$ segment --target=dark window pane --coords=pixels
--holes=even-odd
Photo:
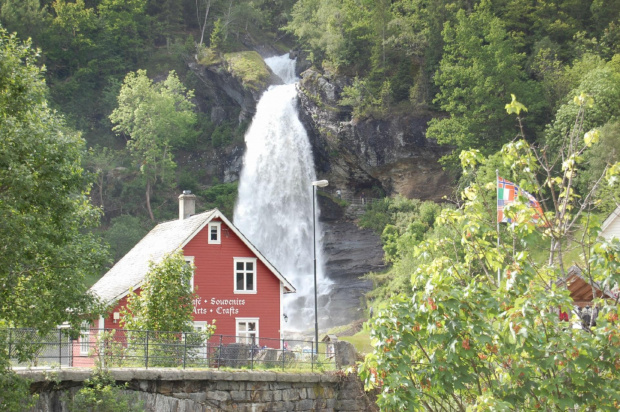
[[[248,322],[248,330],[250,331],[254,331],[256,330],[256,326],[255,322]]]
[[[246,264],[246,268],[248,271],[252,271],[253,269],[253,262],[247,262]]]
[[[236,280],[236,289],[239,290],[244,290],[244,275],[241,273],[237,273]]]
[[[236,264],[236,268],[238,271],[242,271],[244,268],[243,262],[237,262]]]
[[[250,273],[247,277],[246,281],[247,286],[246,290],[254,290],[253,281],[253,277]]]

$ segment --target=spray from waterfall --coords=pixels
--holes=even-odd
[[[274,73],[280,77],[285,84],[271,87],[263,95],[257,105],[257,111],[245,136],[246,147],[240,179],[238,200],[234,212],[234,223],[266,257],[297,289],[297,293],[284,296],[284,312],[288,317],[287,330],[305,330],[314,327],[313,232],[312,200],[313,193],[311,182],[316,180],[311,148],[306,131],[298,118],[296,88],[295,63],[288,55],[273,57],[265,60]],[[318,223],[318,208],[317,204],[317,275],[319,296],[326,295],[329,282],[323,275],[323,263],[321,243],[321,229]]]

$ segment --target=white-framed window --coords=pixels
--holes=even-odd
[[[256,258],[234,258],[234,293],[239,294],[254,294],[257,292],[256,281]]]
[[[193,267],[194,263],[194,256],[184,256],[184,259],[187,265],[189,265]],[[195,284],[194,285],[195,270],[193,270],[192,273],[192,275],[190,279],[190,291],[193,293]]]
[[[221,222],[210,222],[208,225],[208,244],[221,244]]]
[[[88,355],[90,348],[90,330],[91,326],[89,321],[85,321],[81,323],[80,332],[80,346],[79,344],[80,351],[80,355]]]
[[[241,343],[259,345],[258,341],[259,337],[259,318],[236,318],[236,330],[237,342]]]
[[[187,336],[188,345],[193,353],[199,357],[205,358],[207,355],[207,340],[198,334],[207,330],[207,321],[193,321],[193,328],[195,333],[184,333],[183,338],[184,340]]]

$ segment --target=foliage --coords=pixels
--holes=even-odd
[[[620,68],[615,67],[611,62],[590,71],[583,76],[579,84],[569,95],[573,96],[584,93],[593,98],[592,105],[588,110],[588,115],[585,120],[584,129],[589,130],[595,127],[601,127],[607,122],[619,119],[620,115]],[[565,137],[571,130],[577,113],[581,106],[572,99],[568,101],[559,108],[554,121],[546,130],[546,140],[552,150],[558,150],[565,141]]]
[[[149,359],[149,364],[155,366],[178,366],[180,362],[188,356],[186,345],[180,345],[180,339],[184,337],[190,337],[189,346],[195,345],[206,341],[215,330],[215,323],[208,324],[204,331],[186,335],[181,332],[193,332],[193,300],[196,296],[191,287],[194,270],[193,264],[188,264],[184,259],[182,251],[178,251],[164,257],[162,262],[156,265],[152,263],[138,293],[131,291],[128,296],[126,306],[121,309],[121,326],[134,332],[128,332],[128,341],[143,342],[148,339],[149,344],[146,348],[142,345],[134,343],[132,346],[140,348]],[[192,360],[195,354],[190,353]]]
[[[407,234],[412,235],[420,241],[425,232],[432,227],[436,216],[441,208],[441,206],[429,201],[422,202],[416,199],[408,199],[400,195],[393,198],[385,198],[381,200],[370,204],[360,219],[359,223],[360,227],[372,229],[376,233],[381,235],[387,261],[392,261],[396,256],[392,254],[396,252],[396,245],[393,243],[397,237]]]
[[[109,228],[103,235],[104,240],[109,244],[113,259],[116,262],[121,258],[147,234],[152,225],[142,220],[138,217],[127,215],[122,215],[115,218],[111,219],[111,224]]]
[[[165,183],[169,180],[176,165],[172,158],[172,149],[183,144],[194,132],[193,128],[196,122],[196,116],[193,111],[194,105],[191,101],[194,92],[187,91],[179,80],[174,71],[170,72],[166,80],[156,85],[146,76],[146,71],[140,70],[126,76],[118,98],[118,106],[109,117],[115,125],[113,130],[131,137],[127,144],[134,166],[139,168],[146,184],[146,202],[150,218],[154,220],[150,204],[151,189],[159,181]]]
[[[77,412],[85,411],[96,412],[135,412],[144,411],[144,403],[138,400],[137,393],[130,394],[126,392],[127,384],[123,385],[118,385],[107,369],[101,368],[97,368],[91,377],[85,380],[83,386],[68,403],[69,410]]]
[[[96,313],[91,296],[85,293],[84,276],[100,269],[106,258],[106,251],[91,233],[84,231],[97,225],[100,211],[90,205],[84,172],[80,165],[84,143],[80,135],[66,128],[61,117],[48,108],[45,97],[46,88],[41,71],[35,64],[38,52],[0,29],[0,171],[0,241],[2,245],[0,277],[3,286],[0,292],[0,319],[7,321],[12,326],[36,327],[43,333],[66,321],[79,326],[79,313]]]
[[[364,2],[355,2],[351,0],[301,0],[296,3],[292,12],[292,18],[286,29],[297,36],[310,53],[310,57],[316,64],[326,60],[335,67],[354,65],[363,67],[368,60],[368,55],[362,52],[368,49],[370,26],[368,4]]]
[[[41,5],[39,0],[5,0],[0,3],[0,21],[5,28],[10,32],[16,32],[33,37],[37,36],[40,32],[45,20],[48,16],[45,7]]]
[[[217,19],[215,23],[212,31],[210,37],[210,50],[220,50],[222,45],[223,37],[223,27],[221,19]]]
[[[8,355],[4,346],[0,355],[0,408],[4,411],[13,412],[11,411],[20,412],[34,406],[36,402],[37,397],[30,394],[30,381],[20,376],[10,369],[10,365],[8,359]]]
[[[132,290],[127,297],[127,306],[121,310],[121,325],[124,329],[174,332],[192,331],[193,309],[192,301],[194,297],[194,293],[190,287],[194,271],[193,264],[188,264],[184,259],[182,250],[166,256],[159,264],[150,263],[148,272],[138,294]]]
[[[517,52],[516,43],[505,28],[501,20],[481,5],[474,12],[469,14],[462,10],[457,13],[457,23],[445,25],[443,35],[445,44],[444,52],[435,81],[440,90],[435,99],[442,109],[450,114],[448,118],[434,119],[430,122],[427,135],[441,143],[453,145],[457,150],[478,149],[487,154],[497,151],[503,144],[511,140],[515,135],[513,123],[504,115],[502,110],[511,90],[519,90],[521,94],[534,113],[542,111],[537,97],[539,93],[536,84],[525,78],[522,68],[523,54]],[[455,163],[455,155],[448,159]]]
[[[232,217],[238,193],[238,182],[217,184],[199,193],[206,200],[206,209],[218,208],[224,215]]]
[[[5,327],[35,327],[42,336],[65,321],[77,326],[85,312],[95,317],[100,311],[93,296],[86,292],[85,277],[98,271],[106,261],[106,250],[88,230],[98,225],[99,211],[88,202],[87,177],[80,165],[84,143],[79,134],[68,129],[59,115],[48,107],[46,99],[47,88],[42,77],[42,70],[36,64],[38,52],[0,27],[0,143],[0,242],[2,251],[0,258],[0,324]],[[28,384],[9,370],[8,354],[3,348],[0,352],[0,402],[3,410],[24,410],[20,398],[27,394]]]
[[[501,230],[512,241],[496,246],[497,233],[493,216],[495,181],[474,181],[462,192],[463,204],[458,210],[444,209],[435,222],[436,229],[445,228],[449,233],[420,242],[413,252],[418,264],[411,268],[410,290],[393,297],[390,303],[371,323],[374,352],[366,358],[362,374],[368,387],[382,387],[379,403],[383,409],[448,410],[615,409],[620,401],[618,363],[620,352],[620,329],[617,300],[596,299],[599,319],[585,323],[574,312],[569,323],[558,321],[558,311],[571,312],[573,304],[565,284],[567,273],[562,257],[563,247],[580,225],[582,236],[578,241],[587,263],[581,270],[586,281],[610,288],[620,282],[620,241],[597,241],[598,225],[589,212],[594,203],[597,187],[580,198],[574,191],[574,182],[583,154],[597,144],[597,133],[584,133],[584,117],[589,102],[582,95],[575,125],[567,137],[561,169],[557,170],[534,148],[521,139],[502,148],[502,157],[514,175],[509,178],[541,199],[544,192],[551,199],[543,219],[533,222],[533,211],[523,197],[505,210],[514,223]],[[550,242],[548,261],[542,262],[531,259],[531,237],[536,231]],[[461,156],[467,173],[472,173],[477,163],[485,160],[473,151]],[[617,163],[605,173],[611,182],[618,169]],[[543,184],[536,179],[543,175]]]

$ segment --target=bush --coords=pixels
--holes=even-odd
[[[81,412],[87,411],[92,412],[136,412],[145,410],[143,402],[138,400],[136,393],[132,394],[125,392],[127,386],[117,385],[115,381],[107,371],[103,369],[98,369],[91,378],[87,379],[84,383],[84,387],[78,391],[74,397],[70,401],[68,406],[70,411]]]

